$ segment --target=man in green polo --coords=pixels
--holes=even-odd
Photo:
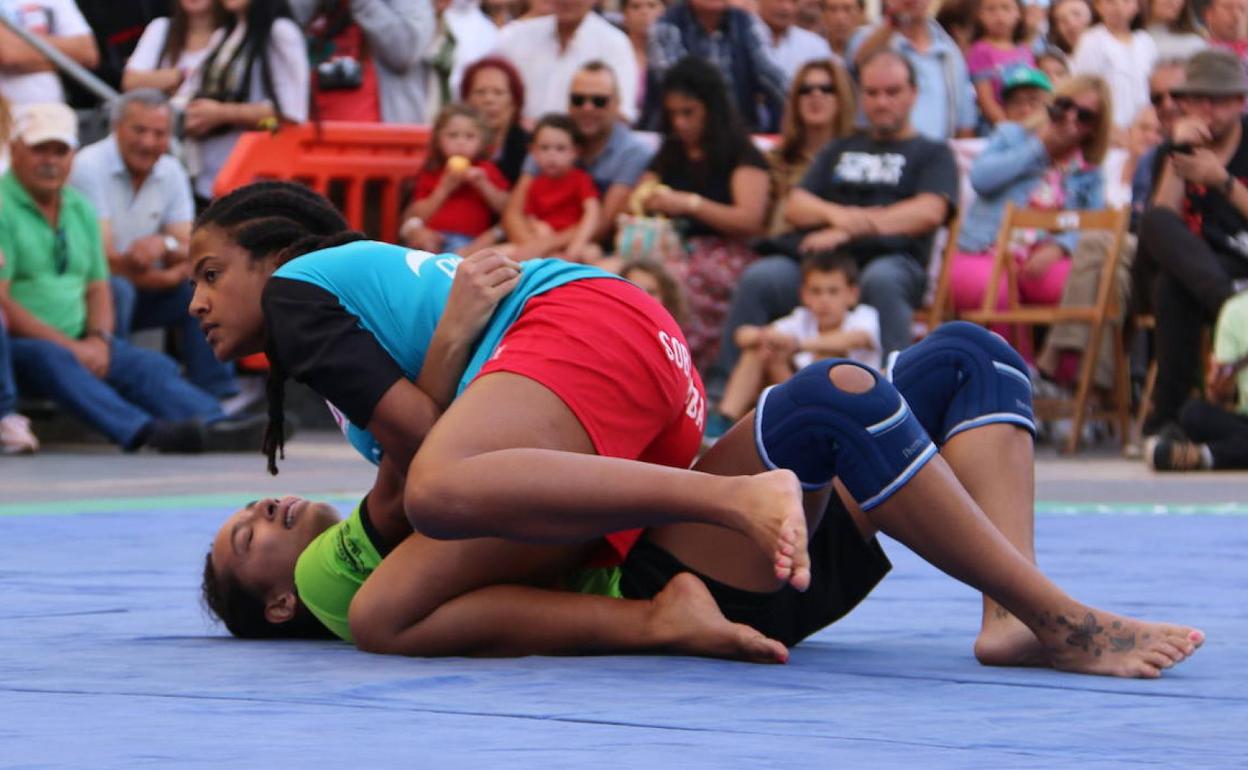
[[[85,198],[65,185],[77,144],[76,116],[65,104],[21,105],[15,109],[15,131],[10,144],[12,167],[0,180],[0,250],[6,257],[0,271],[0,307],[8,320],[13,366],[19,390],[23,395],[50,398],[130,452],[146,445],[167,452],[198,452],[207,449],[256,448],[263,420],[225,421],[216,398],[184,381],[172,359],[113,338],[114,318],[105,257],[95,212]]]

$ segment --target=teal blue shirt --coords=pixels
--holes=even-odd
[[[308,284],[326,292],[380,346],[409,381],[417,378],[438,322],[447,303],[455,272],[462,259],[452,254],[435,254],[372,241],[362,241],[304,255],[280,267],[272,277]],[[334,330],[313,315],[301,315],[308,304],[281,287],[281,280],[266,286],[265,308],[271,347],[294,351],[290,358],[317,358],[330,363],[282,361],[292,371],[320,366],[321,382],[335,382],[352,377],[347,364],[364,356],[348,339],[349,330]],[[541,259],[524,262],[518,286],[499,304],[474,347],[456,392],[461,393],[493,354],[505,333],[521,314],[529,299],[575,280],[615,277],[597,268],[556,259]],[[381,446],[365,428],[360,407],[338,402],[330,392],[320,392],[336,409],[340,424],[353,446],[372,463],[380,462]],[[292,295],[278,310],[270,293],[279,292]]]

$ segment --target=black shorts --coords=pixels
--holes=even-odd
[[[659,593],[674,576],[682,572],[692,572],[706,584],[721,610],[729,620],[749,625],[769,637],[791,646],[843,617],[870,593],[892,567],[876,538],[864,542],[846,508],[834,494],[819,529],[814,533],[809,545],[812,579],[809,589],[802,594],[788,585],[774,593],[756,593],[728,586],[690,569],[671,554],[644,538],[633,547],[621,570],[621,593],[627,599],[649,599]]]

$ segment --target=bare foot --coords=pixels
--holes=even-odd
[[[987,666],[1042,667],[1051,665],[1047,651],[1035,634],[1023,623],[1003,608],[997,606],[993,612],[985,617],[980,633],[974,644],[974,655],[980,663]]]
[[[1047,612],[1040,617],[1036,632],[1045,645],[1051,665],[1056,669],[1080,673],[1122,677],[1157,678],[1165,670],[1189,657],[1204,643],[1204,633],[1191,627],[1135,620],[1076,604],[1069,612],[1053,615]]]
[[[809,587],[810,573],[805,512],[802,503],[802,490],[797,478],[790,470],[780,469],[742,478],[745,490],[738,499],[745,523],[742,532],[754,540],[772,558],[777,579],[788,583],[801,592]]]
[[[684,654],[708,657],[726,658],[761,663],[786,663],[789,656],[787,648],[779,642],[768,638],[752,627],[728,621],[723,615],[704,583],[691,573],[681,573],[672,578],[664,589],[652,600],[654,608],[653,622],[656,626],[656,638],[670,640],[664,645],[667,649]]]

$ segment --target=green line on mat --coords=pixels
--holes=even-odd
[[[227,511],[249,500],[264,497],[264,493],[242,491],[234,493],[103,498],[0,504],[0,517],[47,515],[68,515],[148,511],[183,511],[189,509],[217,507]],[[1248,503],[1174,503],[1162,504],[1121,502],[1113,503],[1088,503],[1037,501],[1036,514],[1044,516],[1189,516],[1202,515],[1239,517],[1248,515]],[[330,502],[349,505],[357,501],[362,492],[344,490],[339,492],[317,494],[317,498]]]

